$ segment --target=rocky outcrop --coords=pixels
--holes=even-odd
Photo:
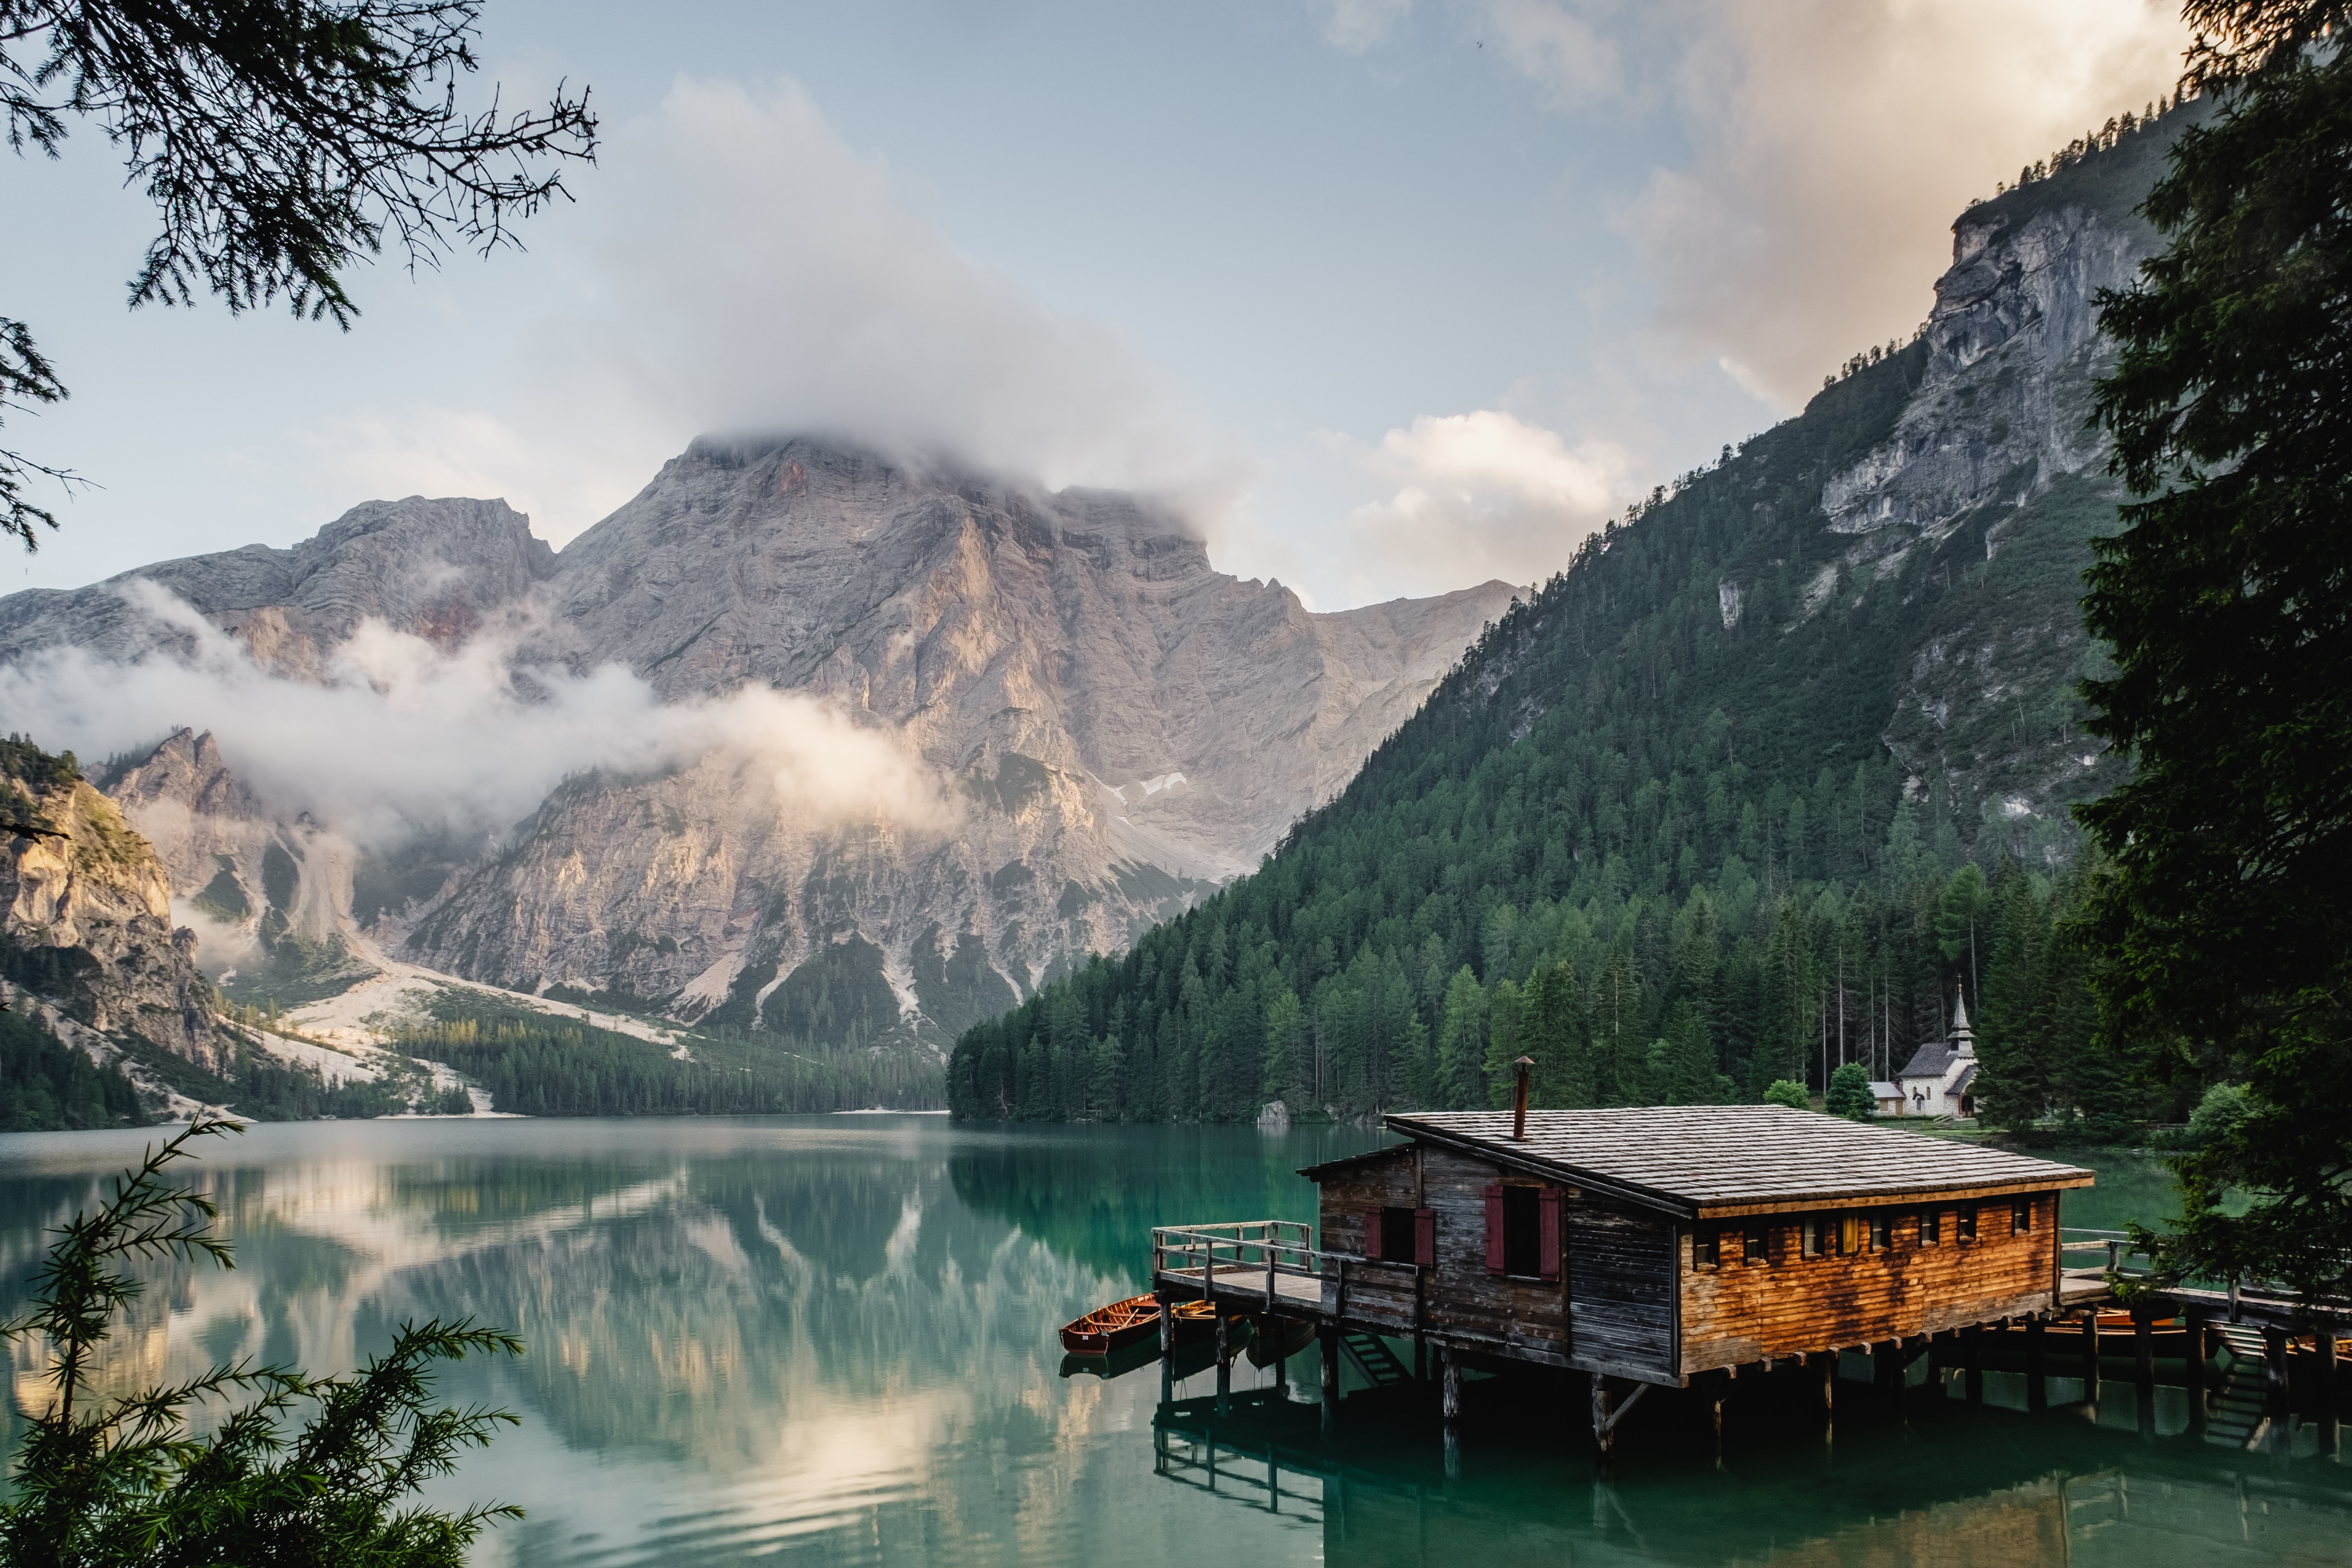
[[[206,964],[224,984],[265,991],[281,1001],[301,1000],[343,988],[376,972],[353,953],[350,936],[354,900],[354,873],[362,859],[353,844],[299,811],[285,821],[231,772],[212,736],[182,729],[162,742],[152,754],[100,780],[153,850],[173,892],[173,913],[200,935]]]
[[[1803,605],[1808,615],[1832,593],[1897,592],[1925,605],[1926,590],[1904,572],[1929,547],[1968,545],[1972,580],[1957,583],[1948,554],[1939,569],[1947,592],[1922,622],[1885,739],[1908,769],[1916,793],[1939,779],[1989,823],[2041,839],[2053,856],[2073,832],[2064,808],[2109,786],[2118,764],[2077,728],[2074,683],[2103,657],[2083,628],[2077,606],[2090,538],[2114,530],[2124,491],[2106,471],[2110,443],[2087,424],[2095,379],[2112,368],[2114,346],[2098,333],[2097,293],[2128,286],[2161,241],[2136,210],[2174,136],[2210,108],[2197,102],[2056,175],[1972,207],[1954,224],[1953,266],[1936,282],[1936,305],[1925,328],[1918,382],[1888,438],[1824,486],[1821,500],[1830,531],[1852,540],[1814,581]],[[1738,584],[1723,588],[1726,627],[1737,619]]]
[[[70,757],[52,758],[14,739],[0,745],[0,808],[14,823],[40,830],[40,836],[0,838],[0,962],[11,982],[54,1004],[77,1023],[107,1035],[131,1034],[208,1070],[220,1066],[211,1012],[211,989],[196,967],[194,932],[173,926],[167,874],[146,841],[131,829],[115,805],[80,776]]]

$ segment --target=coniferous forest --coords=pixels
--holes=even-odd
[[[1992,507],[1849,592],[1807,591],[1841,545],[1821,527],[1821,483],[1884,437],[1922,373],[1926,347],[1916,341],[1827,386],[1808,409],[1591,538],[1571,565],[1496,623],[1338,799],[1301,821],[1257,873],[960,1039],[949,1069],[950,1106],[966,1118],[1247,1120],[1274,1099],[1307,1114],[1499,1103],[1517,1056],[1532,1058],[1535,1103],[1552,1106],[1754,1100],[1779,1079],[1822,1089],[1843,1063],[1884,1080],[1946,1027],[1954,998],[1966,995],[1979,1037],[1983,1113],[2011,1124],[2169,1113],[2196,1092],[2094,1047],[2084,959],[2069,929],[2093,871],[2063,807],[2108,788],[2122,768],[2095,754],[2063,798],[2019,813],[2010,789],[2054,747],[2083,753],[2075,682],[2096,660],[2084,638],[2034,633],[2056,605],[2071,631],[2090,538],[2114,527],[2116,495],[2087,478],[2060,480],[1991,550]],[[1909,722],[1900,687],[1908,650],[1940,630],[1992,626],[2009,637],[2021,668],[2014,700],[1946,727],[1934,740],[1945,766],[1906,770],[1885,738]]]

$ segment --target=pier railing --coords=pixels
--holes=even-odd
[[[2070,1278],[2139,1277],[2152,1271],[2152,1260],[2144,1249],[2134,1246],[2127,1232],[2081,1228],[2061,1228],[2060,1234],[2061,1254],[2095,1254],[2098,1260],[2091,1265],[2064,1268],[2063,1272]],[[2134,1265],[2133,1259],[2139,1259],[2145,1266]]]
[[[1315,1282],[1310,1295],[1319,1300],[1323,1281],[1333,1281],[1344,1297],[1350,1271],[1370,1270],[1412,1278],[1422,1271],[1416,1264],[1317,1249],[1313,1227],[1307,1222],[1267,1219],[1180,1227],[1157,1227],[1152,1229],[1153,1274],[1199,1275],[1204,1296],[1215,1286],[1250,1288],[1263,1282],[1263,1293],[1269,1307],[1286,1295],[1297,1301],[1299,1292],[1281,1290],[1285,1279]]]

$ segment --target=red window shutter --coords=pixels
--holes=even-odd
[[[1414,1210],[1414,1263],[1423,1268],[1434,1268],[1434,1217],[1433,1208],[1422,1207]]]
[[[1364,1212],[1362,1253],[1368,1260],[1381,1260],[1383,1256],[1384,1209],[1374,1206]]]
[[[1486,1270],[1491,1275],[1504,1274],[1506,1259],[1505,1234],[1504,1187],[1497,1183],[1484,1187],[1486,1223]]]
[[[1538,1265],[1541,1278],[1547,1281],[1559,1279],[1561,1268],[1561,1197],[1558,1189],[1545,1188],[1539,1194]]]

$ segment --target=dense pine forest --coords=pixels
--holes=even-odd
[[[2064,805],[2103,790],[2120,770],[2076,731],[2075,683],[2094,657],[2073,613],[2091,537],[2114,527],[2115,495],[2088,477],[2060,477],[2029,508],[1988,506],[1852,588],[1818,591],[1843,543],[1822,526],[1821,486],[1888,434],[1923,371],[1924,342],[1864,359],[1804,411],[1589,539],[1570,566],[1496,624],[1341,796],[1301,822],[1255,874],[961,1038],[949,1068],[950,1106],[965,1118],[1247,1120],[1275,1099],[1306,1115],[1495,1103],[1520,1053],[1533,1058],[1536,1103],[1552,1106],[1754,1100],[1779,1079],[1822,1089],[1843,1063],[1886,1078],[1921,1041],[1942,1037],[1953,998],[1965,994],[1979,1032],[1985,1112],[2010,1124],[2117,1118],[2174,1109],[2139,1065],[2094,1053],[2082,956],[2067,932],[2090,873]],[[1901,684],[1921,640],[1960,632],[2002,639],[2010,689],[2002,700],[1930,716]],[[2088,754],[2076,777],[2024,810],[2014,793],[2058,750]]]

